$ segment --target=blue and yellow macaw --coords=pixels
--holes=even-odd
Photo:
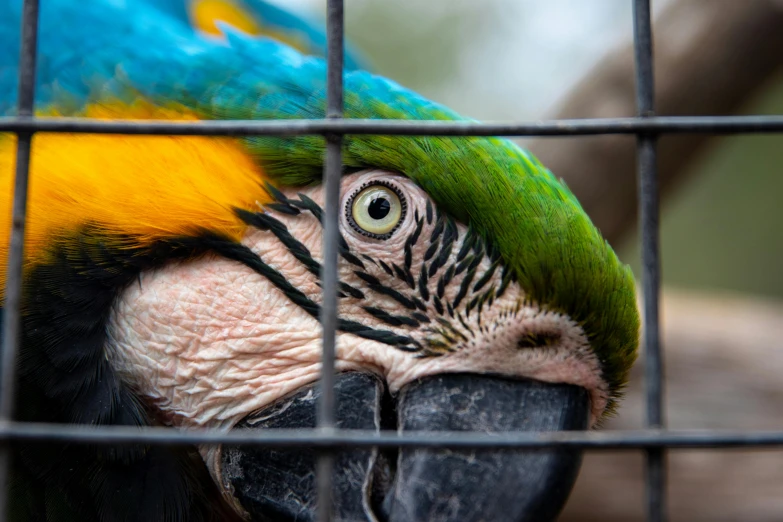
[[[271,137],[134,136],[38,133],[34,137],[25,246],[18,419],[37,422],[255,430],[313,426],[319,372],[324,139],[319,136]],[[361,429],[511,431],[591,428],[615,408],[637,350],[639,323],[632,276],[592,224],[571,192],[527,152],[502,138],[346,136],[341,187],[337,367],[338,426]],[[38,116],[172,120],[324,118],[325,112],[324,36],[318,28],[260,0],[90,0],[46,0],[41,6],[35,101]],[[314,520],[313,453],[241,447],[114,447],[56,444],[20,446],[14,461],[13,521],[107,521]],[[565,451],[479,453],[405,449],[395,452],[348,450],[337,459],[334,508],[339,520],[549,520],[557,514],[576,476],[579,454]],[[346,118],[457,121],[461,116],[388,80],[360,70],[359,60],[349,58],[344,76]],[[0,116],[16,111],[21,0],[0,0]],[[7,259],[16,137],[0,133],[0,258]]]

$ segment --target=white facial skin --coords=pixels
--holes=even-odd
[[[446,372],[488,373],[582,386],[591,393],[591,426],[601,416],[606,405],[607,389],[597,360],[580,327],[568,318],[525,301],[524,291],[512,280],[502,294],[468,310],[469,303],[494,287],[496,294],[503,284],[503,266],[499,264],[482,288],[472,291],[494,263],[482,250],[466,295],[450,313],[445,303],[453,304],[470,269],[456,273],[456,259],[466,237],[467,226],[451,222],[457,236],[444,264],[425,282],[427,296],[423,295],[419,281],[423,263],[428,269],[443,250],[444,235],[450,227],[445,219],[433,257],[424,260],[438,222],[433,203],[431,223],[426,220],[428,196],[412,181],[398,174],[375,170],[343,177],[340,228],[351,253],[362,261],[364,269],[340,257],[339,279],[362,293],[364,298],[348,295],[338,299],[339,318],[410,340],[401,347],[340,330],[337,336],[337,369],[374,372],[385,379],[392,393],[420,377]],[[319,378],[322,331],[318,322],[264,276],[241,263],[213,255],[146,273],[117,300],[110,320],[108,350],[110,359],[122,377],[160,411],[165,421],[173,426],[229,428],[249,414]],[[388,239],[373,239],[356,231],[344,211],[352,195],[366,183],[381,181],[394,186],[408,205],[399,226]],[[322,301],[317,277],[270,231],[250,227],[242,242],[315,304]],[[306,247],[317,262],[322,258],[322,225],[309,210],[297,215],[258,209],[285,225],[292,236]],[[400,293],[408,304],[417,300],[422,308],[411,310],[393,298],[378,292],[365,280],[374,278],[384,287]],[[417,240],[409,249],[413,289],[406,280],[406,241],[421,227]],[[377,318],[362,307],[373,307],[411,323],[393,326],[394,319]],[[325,203],[321,186],[300,191],[321,206]],[[437,307],[438,282],[453,265],[452,274]],[[283,191],[293,201],[299,200],[296,190]],[[384,269],[381,260],[394,272],[390,276]]]

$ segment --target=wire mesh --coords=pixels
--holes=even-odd
[[[93,121],[68,118],[33,118],[38,8],[38,0],[24,0],[17,117],[0,118],[0,132],[14,132],[18,135],[16,175],[6,289],[0,393],[0,518],[6,520],[10,443],[22,440],[107,445],[143,443],[154,445],[175,445],[227,443],[260,446],[315,449],[320,451],[318,470],[319,521],[330,521],[332,453],[345,448],[401,448],[420,447],[462,449],[498,448],[519,449],[566,447],[585,449],[641,449],[647,453],[647,517],[654,522],[666,520],[664,451],[669,448],[764,447],[783,446],[783,432],[682,432],[664,430],[663,369],[659,331],[660,254],[658,245],[659,217],[656,141],[661,134],[702,133],[722,134],[783,132],[783,116],[685,117],[660,117],[655,115],[650,0],[634,0],[634,34],[638,117],[497,124],[454,122],[431,122],[343,120],[343,0],[327,1],[328,78],[327,113],[325,120],[251,121],[218,121],[181,123],[125,121]],[[473,136],[564,136],[607,134],[633,134],[637,136],[641,239],[642,243],[646,366],[647,430],[628,432],[506,433],[407,433],[340,430],[335,428],[334,380],[337,285],[337,219],[342,137],[346,134]],[[209,431],[179,431],[169,428],[92,427],[69,425],[12,422],[14,398],[14,362],[19,348],[22,259],[30,153],[33,133],[43,131],[159,135],[323,135],[328,142],[324,173],[327,197],[324,227],[323,300],[323,361],[318,429],[312,430],[274,430],[252,434]]]

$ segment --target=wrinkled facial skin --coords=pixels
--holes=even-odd
[[[526,300],[525,295],[490,244],[468,227],[439,212],[426,194],[414,182],[396,173],[374,170],[343,176],[341,191],[340,230],[345,243],[338,265],[342,291],[338,300],[337,369],[371,372],[383,377],[392,393],[418,378],[443,373],[485,373],[578,385],[588,390],[591,400],[591,426],[605,410],[606,391],[597,360],[581,328],[569,318]],[[215,255],[149,272],[123,293],[115,305],[109,327],[108,355],[124,379],[159,409],[170,425],[230,428],[247,415],[319,378],[322,330],[316,318],[321,300],[318,272],[322,255],[322,225],[318,219],[325,200],[322,186],[279,193],[277,203],[241,216],[251,225],[242,241],[260,260],[253,268]],[[382,184],[397,193],[404,208],[399,224],[386,238],[370,237],[352,218],[351,200],[362,188]]]

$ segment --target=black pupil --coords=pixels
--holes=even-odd
[[[389,214],[391,205],[389,201],[384,197],[377,197],[371,201],[368,207],[368,213],[371,218],[377,220],[383,219]]]

